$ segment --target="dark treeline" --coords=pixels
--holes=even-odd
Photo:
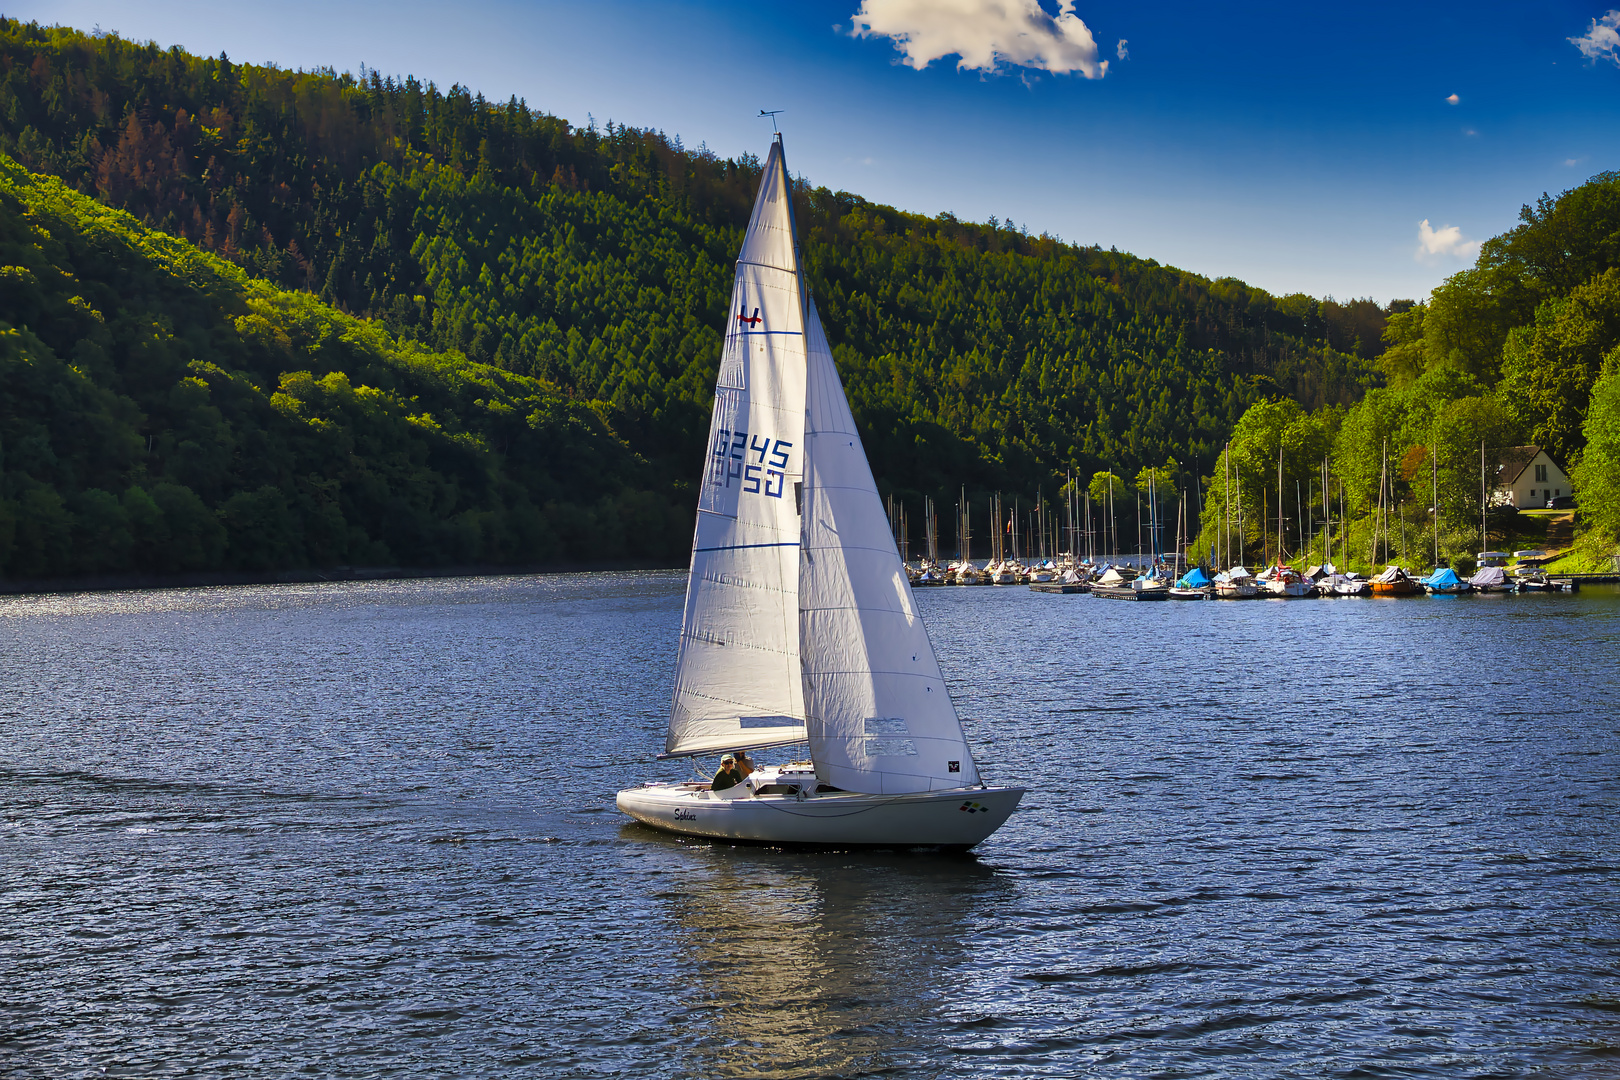
[[[585,404],[648,465],[645,490],[684,505],[702,443],[736,249],[759,175],[756,157],[726,160],[661,133],[614,125],[577,127],[525,104],[373,73],[295,72],[15,21],[0,21],[0,148],[24,165],[234,264],[255,279],[313,294],[341,313],[375,321],[390,339],[539,381],[562,399]],[[1253,401],[1284,396],[1308,410],[1349,406],[1378,381],[1386,312],[1371,302],[1274,296],[1232,279],[1210,280],[1129,255],[1030,235],[1008,223],[925,218],[801,182],[796,193],[811,282],[881,484],[906,496],[973,490],[1048,491],[1063,474],[1174,465],[1181,478],[1209,470],[1227,433]],[[219,356],[188,357],[228,368]]]

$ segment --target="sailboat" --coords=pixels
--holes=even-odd
[[[758,768],[740,784],[716,792],[708,782],[651,783],[618,792],[618,808],[648,826],[686,835],[768,843],[970,847],[1006,822],[1025,790],[989,785],[981,779],[907,580],[824,333],[802,276],[780,134],[769,152],[738,262],[700,490],[665,759],[808,744],[809,760]]]

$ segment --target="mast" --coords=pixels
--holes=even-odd
[[[1383,527],[1385,566],[1389,564],[1390,545],[1392,537],[1388,522],[1389,512],[1394,503],[1393,490],[1393,477],[1389,475],[1388,448],[1388,438],[1383,439],[1383,452],[1382,456],[1383,470],[1383,481],[1385,492],[1381,506]]]
[[[1089,488],[1084,496],[1085,537],[1086,541],[1086,561],[1094,566],[1094,551]]]
[[[1346,534],[1340,544],[1340,550],[1345,553],[1347,559],[1350,542],[1343,479],[1339,485],[1340,525]]]
[[[1158,560],[1157,510],[1156,495],[1156,471],[1150,471],[1149,477],[1150,481],[1148,496],[1148,540],[1149,554],[1152,564],[1156,565]]]
[[[1187,491],[1183,489],[1176,500],[1176,561],[1172,569],[1175,576],[1181,576],[1181,565],[1183,554],[1187,548],[1186,540],[1187,522]]]
[[[1486,508],[1487,504],[1486,479],[1486,461],[1485,442],[1482,438],[1480,455],[1481,467],[1480,475],[1481,479],[1481,551],[1489,550]]]
[[[1432,502],[1434,565],[1436,572],[1439,568],[1439,513],[1437,489],[1437,460],[1432,432],[1429,457],[1431,458],[1431,498]]]
[[[1111,553],[1111,561],[1117,563],[1119,557],[1117,527],[1117,518],[1115,513],[1114,484],[1115,479],[1110,470],[1108,474],[1107,497],[1108,506],[1109,530],[1112,534]]]
[[[1302,496],[1299,482],[1296,478],[1296,506],[1299,524],[1299,539],[1301,546],[1300,550],[1306,554],[1308,559],[1310,545],[1307,539],[1309,535],[1306,526],[1303,510],[1304,501]]]
[[[1404,499],[1396,503],[1396,515],[1400,523],[1402,534],[1402,541],[1400,549],[1403,564],[1408,561],[1408,549],[1407,545],[1406,524],[1404,517]]]
[[[1072,474],[1066,469],[1065,480],[1066,513],[1065,522],[1069,538],[1067,548],[1071,562],[1078,562],[1078,546],[1076,532],[1075,505]]]
[[[1140,488],[1135,491],[1135,514],[1137,541],[1134,563],[1139,571],[1142,566],[1143,549],[1142,516],[1142,504]]]
[[[1223,452],[1223,520],[1222,537],[1223,541],[1222,570],[1231,568],[1231,484],[1230,445],[1228,441]]]
[[[1284,537],[1284,505],[1283,482],[1283,453],[1281,440],[1279,440],[1278,473],[1278,529],[1277,533],[1278,543],[1278,565],[1282,565],[1286,560]]]
[[[1324,516],[1323,539],[1324,565],[1332,564],[1331,509],[1330,511],[1328,460],[1325,454],[1322,469],[1322,501]]]
[[[1239,563],[1243,562],[1246,557],[1246,539],[1241,486],[1241,470],[1235,470],[1237,523],[1238,527],[1238,551]]]
[[[1195,492],[1197,497],[1194,509],[1200,523],[1200,534],[1202,531],[1202,513],[1203,505],[1202,500],[1203,494],[1202,489],[1201,478],[1195,469]],[[1191,541],[1189,523],[1189,546]]]
[[[1015,495],[1015,506],[1009,522],[1013,549],[1013,561],[1021,563],[1021,551],[1019,542],[1018,521],[1019,512],[1018,501]]]

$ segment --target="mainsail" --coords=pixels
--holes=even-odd
[[[799,584],[800,642],[811,753],[819,779],[846,790],[875,793],[903,793],[974,785],[979,778],[936,658],[921,619],[814,305],[808,303],[803,552]]]
[[[806,739],[799,652],[800,489],[804,456],[805,312],[793,226],[790,188],[779,137],[771,148],[738,261],[725,345],[720,367],[698,509],[666,756],[780,745]]]

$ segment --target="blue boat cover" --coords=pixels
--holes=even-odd
[[[1176,583],[1177,587],[1191,589],[1202,588],[1211,585],[1210,580],[1199,567],[1193,567]]]
[[[1454,588],[1462,584],[1461,580],[1455,572],[1449,568],[1435,570],[1430,576],[1421,580],[1421,584],[1433,588]]]

